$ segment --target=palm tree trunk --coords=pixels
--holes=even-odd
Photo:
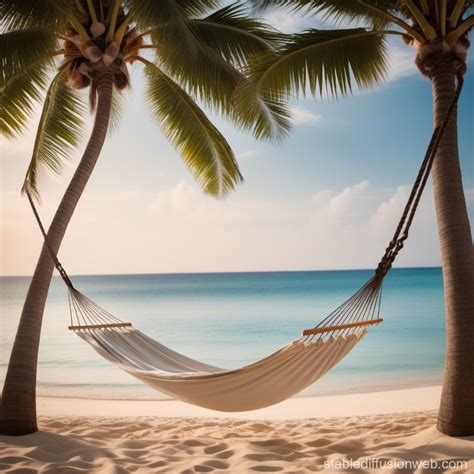
[[[23,435],[37,431],[36,406],[36,380],[38,353],[43,314],[52,275],[54,268],[54,262],[44,244],[27,294],[12,351],[4,385],[0,407],[0,434]],[[48,232],[48,239],[54,252],[57,253],[73,213],[91,175],[105,140],[107,132],[113,91],[112,75],[107,69],[100,71],[96,79],[97,83],[98,101],[95,121],[91,135],[83,156],[56,212]]]
[[[463,190],[458,153],[456,117],[452,117],[433,164],[432,170],[435,202],[440,242],[443,272],[445,299],[446,327],[445,373],[437,426],[439,431],[452,436],[474,435],[474,257],[470,227]],[[444,65],[434,69],[431,74],[434,108],[434,126],[440,125],[455,91],[455,70]]]

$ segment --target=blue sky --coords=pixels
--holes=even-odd
[[[350,268],[369,268],[375,265],[392,233],[430,137],[432,108],[430,83],[420,76],[413,63],[414,52],[399,40],[391,45],[392,70],[386,85],[337,100],[303,99],[290,103],[294,113],[294,131],[284,142],[276,144],[256,141],[214,116],[215,122],[234,148],[246,181],[226,200],[216,201],[203,195],[173,149],[162,136],[152,120],[143,97],[143,82],[138,66],[132,74],[133,90],[126,93],[125,110],[120,126],[109,138],[89,185],[70,226],[61,251],[63,263],[70,273],[128,273]],[[31,274],[42,242],[25,199],[18,194],[32,147],[34,120],[30,132],[23,138],[14,142],[1,141],[2,274]],[[426,191],[410,240],[399,261],[402,266],[438,265],[440,260],[431,186]],[[474,196],[473,141],[473,73],[469,68],[459,110],[459,139],[466,196],[472,217]],[[43,175],[40,182],[43,195],[42,215],[50,219],[79,156],[79,152],[60,178]],[[274,16],[269,18],[283,30],[301,26],[301,20]],[[472,53],[468,66],[472,67]]]

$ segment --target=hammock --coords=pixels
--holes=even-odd
[[[288,398],[312,384],[343,359],[366,334],[368,329],[382,322],[380,307],[383,281],[407,238],[417,207],[428,178],[437,150],[457,103],[463,84],[463,78],[459,76],[457,89],[441,125],[434,130],[426,153],[396,231],[373,275],[358,291],[313,328],[303,330],[300,337],[262,360],[237,369],[227,369],[211,366],[184,356],[148,337],[130,324],[122,321],[99,306],[76,289],[53,251],[31,195],[27,193],[33,211],[44,238],[45,243],[63,280],[68,288],[71,330],[88,343],[106,360],[148,385],[172,397],[201,407],[228,412],[254,410],[275,404]]]

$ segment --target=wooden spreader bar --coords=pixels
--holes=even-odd
[[[303,330],[302,336],[305,336],[317,334],[329,332],[357,327],[361,327],[371,325],[375,325],[380,324],[384,320],[381,318],[375,319],[339,325],[333,326],[324,327],[307,329]]]
[[[71,330],[94,329],[98,329],[117,328],[128,327],[132,327],[132,323],[110,323],[112,324],[108,324],[86,325],[79,325],[69,326],[68,329]]]

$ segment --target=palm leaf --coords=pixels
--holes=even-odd
[[[40,100],[47,83],[47,73],[52,63],[50,53],[55,45],[55,39],[47,30],[41,29],[10,32],[0,35],[0,133],[8,138],[20,134],[32,112],[36,102]]]
[[[256,96],[254,90],[250,90],[251,98],[251,103],[233,102],[233,95],[237,85],[245,82],[245,77],[240,70],[235,67],[230,60],[234,54],[229,51],[230,45],[222,46],[221,53],[225,53],[228,58],[216,53],[218,36],[215,37],[216,42],[212,48],[196,38],[199,34],[195,32],[196,36],[193,40],[194,49],[191,51],[181,43],[181,47],[176,48],[175,43],[180,42],[178,38],[168,37],[163,39],[153,38],[159,63],[164,72],[183,87],[192,96],[203,102],[215,112],[222,115],[244,129],[252,131],[257,138],[279,138],[285,134],[289,127],[289,114],[284,104],[277,97],[270,98],[264,94]],[[265,47],[265,51],[272,51],[268,44],[258,40],[258,48]],[[236,11],[234,8],[226,12],[232,14]],[[214,24],[219,17],[214,17]],[[257,48],[254,43],[254,52]]]
[[[309,90],[312,95],[327,93],[336,96],[340,94],[345,95],[352,90],[354,80],[360,88],[372,86],[383,81],[387,68],[387,48],[383,34],[359,28],[357,29],[331,30],[309,30],[301,34],[294,35],[292,40],[280,52],[269,54],[251,66],[251,74],[257,89],[263,93],[289,96],[293,92],[305,94]],[[245,88],[237,94],[245,93]]]
[[[74,6],[74,0],[0,0],[0,27],[7,31],[10,30],[18,30],[39,27],[51,27],[55,28],[63,24],[67,21],[67,9]]]
[[[261,88],[257,88],[253,81],[244,76],[235,89],[233,96],[233,106],[243,128],[251,131],[256,139],[260,139],[275,140],[279,141],[287,135],[291,128],[291,114],[286,104],[286,96],[277,91],[265,90]]]
[[[176,0],[176,3],[182,8],[186,15],[190,18],[195,18],[203,15],[219,7],[221,0],[195,0],[191,1],[187,0]]]
[[[271,50],[270,40],[275,40],[277,34],[271,30],[267,30],[264,24],[245,19],[242,9],[234,5],[229,8],[222,9],[203,20],[188,20],[180,5],[167,0],[163,11],[155,11],[153,5],[145,10],[157,23],[151,34],[152,40],[161,69],[191,95],[204,103],[217,113],[221,114],[243,128],[249,130],[253,130],[256,135],[272,138],[273,134],[282,128],[278,125],[274,125],[283,121],[283,104],[280,111],[275,107],[264,106],[264,101],[258,101],[259,108],[236,108],[232,98],[235,87],[246,78],[231,60],[244,60],[243,55]],[[166,11],[170,14],[174,10],[178,12],[177,17],[168,24]],[[244,36],[246,44],[239,49],[237,42],[243,41]],[[219,21],[223,22],[222,34],[218,30]],[[132,0],[137,3],[143,0]],[[225,38],[219,38],[225,34]]]
[[[232,150],[226,140],[187,93],[179,85],[148,61],[144,61],[148,84],[147,99],[152,108],[153,114],[165,136],[175,147],[181,155],[186,165],[203,187],[205,192],[214,196],[223,196],[235,188],[236,184],[243,180]]]
[[[113,134],[118,128],[120,124],[124,111],[124,103],[122,91],[115,89],[113,91],[111,106],[109,121],[109,125],[108,130],[109,134]]]
[[[32,156],[23,185],[23,191],[28,191],[34,196],[38,198],[39,194],[37,187],[37,176],[39,167],[44,166],[54,173],[59,173],[63,162],[77,146],[84,124],[82,117],[85,110],[85,106],[77,94],[67,85],[65,72],[61,71],[53,79],[47,92],[41,117],[39,123]]]
[[[164,69],[175,80],[190,94],[203,102],[215,112],[222,115],[244,130],[251,131],[257,139],[280,139],[286,134],[290,127],[290,114],[282,97],[272,96],[264,93],[260,94],[246,76],[236,69],[222,58],[209,50],[205,49],[186,60],[178,61],[177,57],[172,61],[162,62]],[[235,100],[234,93],[239,84],[245,84],[246,92],[242,100]]]
[[[176,50],[174,55],[170,54],[174,44],[162,41],[157,43],[156,50],[158,60],[163,70],[190,93],[218,113],[222,113],[229,118],[234,118],[231,101],[232,93],[236,85],[243,77],[242,73],[209,48],[200,46],[196,47],[192,54],[186,53],[186,49]]]
[[[228,61],[232,61],[238,68],[247,64],[249,57],[274,49],[283,39],[283,35],[262,22],[246,15],[246,7],[238,3],[234,3],[223,8],[202,19],[191,20],[190,23],[198,40],[203,44],[219,54]]]
[[[48,61],[57,43],[55,37],[49,30],[43,28],[41,29],[31,29],[21,30],[0,34],[0,90],[16,77],[31,67],[37,67],[39,63]]]
[[[185,10],[180,3],[174,0],[162,0],[154,2],[147,0],[126,0],[130,13],[141,28],[150,29],[150,34],[153,44],[157,47],[157,51],[160,57],[160,62],[172,64],[183,60],[187,61],[191,58],[195,58],[202,48],[202,46],[197,39],[194,32],[189,23],[189,19]]]
[[[0,90],[0,133],[6,137],[11,138],[22,133],[26,124],[32,113],[35,103],[39,101],[46,86],[48,75],[46,66],[40,66],[36,68],[33,68],[18,76],[5,87]]]
[[[358,22],[374,28],[384,28],[390,21],[388,14],[394,15],[404,13],[404,8],[401,1],[395,0],[364,0],[360,1],[356,0],[252,0],[252,3],[257,11],[262,11],[270,7],[286,7],[293,10],[302,10],[307,13],[314,14],[323,14],[323,20],[330,20],[334,22],[342,22],[349,23]]]
[[[186,10],[181,4],[186,2],[179,2],[175,0],[124,0],[123,2],[132,18],[136,21],[140,28],[146,29],[151,28],[158,28],[162,31],[180,33],[186,36],[190,33],[186,21],[189,17]]]

